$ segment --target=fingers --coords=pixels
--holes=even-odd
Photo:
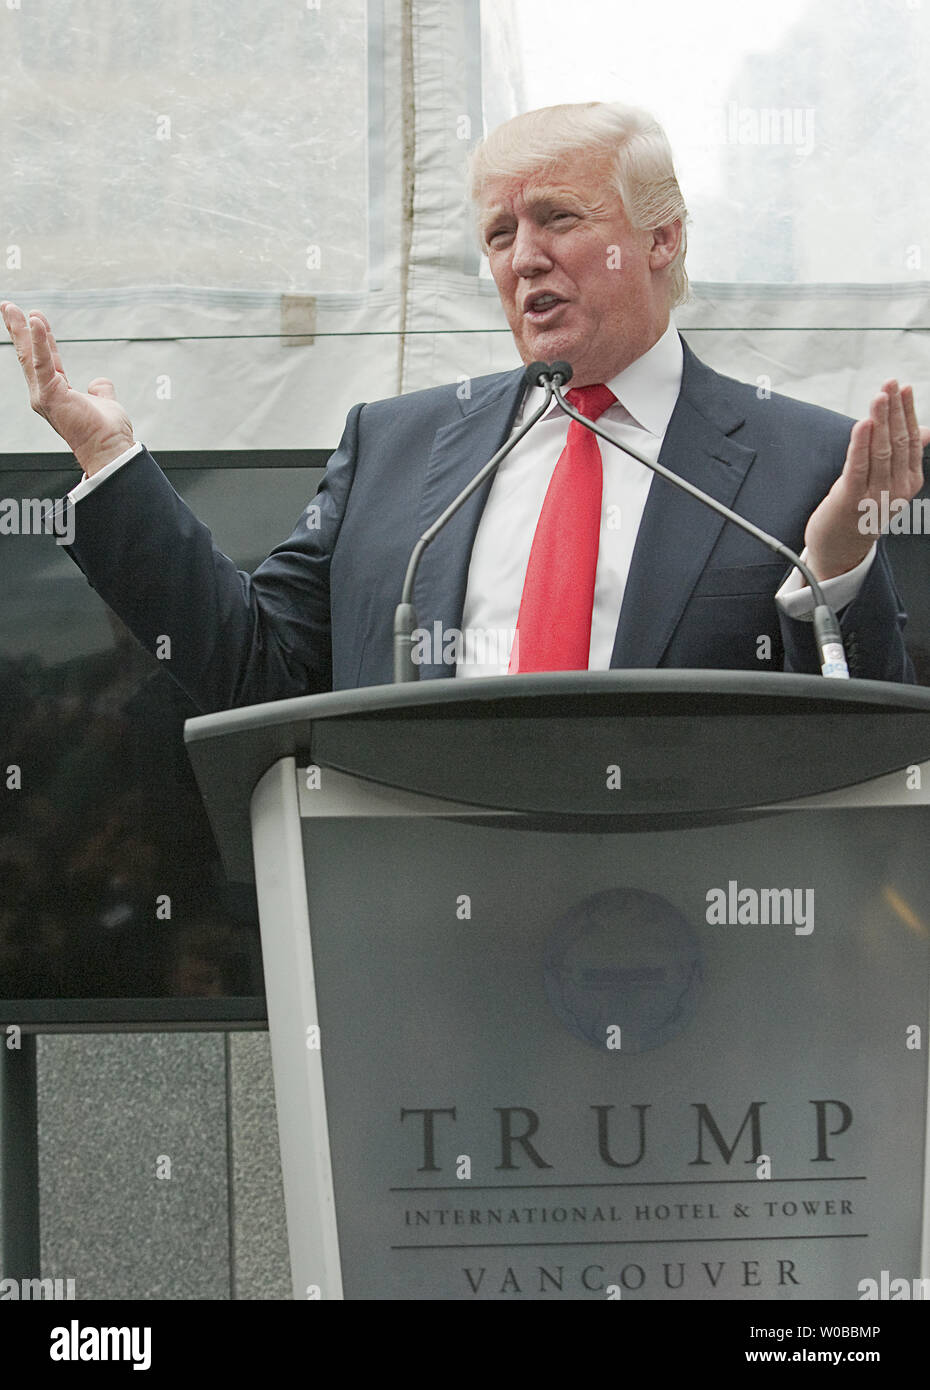
[[[37,318],[42,321],[46,328],[54,369],[67,379],[56,340],[47,316],[42,311],[31,311],[30,318]]]
[[[38,396],[59,374],[64,380],[65,385],[69,385],[63,366],[59,350],[47,316],[39,311],[31,311],[28,316],[14,303],[5,300],[0,306],[0,312],[12,339],[29,386],[33,405],[37,405]],[[41,373],[38,366],[41,360],[42,366]]]
[[[886,382],[871,404],[868,419],[857,423],[853,430],[845,473],[853,487],[861,487],[861,495],[876,498],[885,492],[889,497],[911,499],[923,485],[922,452],[927,431],[922,431],[917,420],[913,389],[909,385],[901,388],[895,379]]]
[[[873,429],[873,420],[871,416],[858,421],[853,427],[843,472],[846,481],[853,490],[857,498],[865,494],[868,489],[870,473],[870,457]]]
[[[921,432],[917,420],[912,387],[899,388],[897,381],[892,380],[886,383],[883,389],[888,398],[888,424],[891,456],[887,486],[891,496],[911,499],[923,485],[922,441]]]
[[[30,314],[29,325],[32,344],[32,358],[36,383],[41,400],[44,397],[55,379],[57,372],[54,364],[48,330],[44,318],[38,315]]]
[[[4,301],[0,307],[2,316],[28,384],[32,403],[36,402],[38,391],[33,360],[33,349],[31,333],[23,311],[12,302]]]
[[[910,452],[910,433],[901,391],[896,381],[890,381],[884,388],[889,400],[888,414],[891,451],[890,468],[890,483],[893,491],[899,492],[908,486],[911,465]],[[919,440],[915,432],[915,443]]]
[[[870,491],[889,491],[892,468],[891,398],[897,392],[897,382],[888,382],[871,404],[870,415],[872,423],[872,435],[869,454],[870,465],[868,483]]]
[[[912,386],[905,386],[901,392],[902,406],[908,438],[908,458],[909,480],[912,486],[919,490],[923,485],[923,450],[926,444],[930,442],[930,431],[921,429],[918,423],[913,390]]]

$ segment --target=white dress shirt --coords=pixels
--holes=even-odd
[[[469,566],[456,675],[469,677],[506,674],[532,541],[553,472],[567,441],[569,418],[554,400],[546,414],[500,465],[479,523]],[[598,439],[603,465],[602,515],[589,652],[589,670],[608,670],[633,550],[654,473],[606,441]],[[618,399],[600,418],[611,432],[649,459],[657,460],[680,391],[684,351],[673,323],[651,349],[606,384]],[[821,583],[826,599],[836,611],[854,599],[875,556],[874,544],[866,558],[852,571]],[[778,591],[777,602],[790,617],[810,619],[814,610],[811,591],[796,568]],[[77,484],[68,495],[75,504],[143,449],[137,442],[93,475]],[[545,394],[539,386],[528,391],[513,428],[541,405]]]
[[[92,491],[110,476],[125,463],[142,451],[143,446],[140,442],[136,442],[90,477],[84,477],[68,494],[71,501],[75,503]]]
[[[477,530],[469,568],[462,623],[463,637],[457,676],[501,675],[507,672],[532,541],[548,487],[568,435],[569,419],[555,400],[540,421],[499,466]],[[588,669],[608,670],[633,550],[654,473],[599,437],[603,468],[602,510]],[[599,417],[607,429],[646,457],[656,462],[681,388],[683,352],[677,330],[672,323],[653,347],[606,384],[618,400]],[[836,611],[854,599],[874,557],[874,547],[856,569],[821,584],[825,596]],[[814,605],[811,590],[795,568],[777,593],[777,601],[790,617],[811,619]],[[542,404],[544,391],[537,387],[529,391],[513,428]]]

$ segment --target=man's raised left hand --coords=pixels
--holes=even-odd
[[[895,514],[894,501],[910,502],[923,485],[922,450],[930,441],[930,429],[918,427],[912,387],[890,380],[872,402],[869,416],[854,424],[843,471],[807,523],[805,538],[808,563],[820,581],[848,572],[867,557],[875,538],[864,522],[864,513],[870,510],[859,505],[869,499],[881,506],[882,493],[886,495],[888,509],[883,514]]]

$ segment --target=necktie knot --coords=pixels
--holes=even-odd
[[[593,384],[588,386],[570,389],[566,394],[566,399],[582,414],[595,422],[617,399],[613,392],[604,384]]]

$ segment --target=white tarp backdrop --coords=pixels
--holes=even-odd
[[[695,294],[676,318],[693,347],[714,365],[750,381],[859,415],[887,375],[912,381],[930,419],[930,184],[928,173],[930,6],[917,0],[671,0],[663,7],[595,0],[401,0],[163,1],[158,7],[104,4],[102,0],[48,0],[41,6],[0,7],[0,45],[6,69],[0,94],[0,293],[51,314],[75,383],[110,374],[144,442],[157,449],[321,448],[334,445],[351,404],[517,364],[514,350],[475,239],[462,191],[465,154],[483,130],[521,109],[560,100],[621,99],[649,106],[669,130],[691,215],[689,263]],[[54,449],[55,437],[28,409],[12,350],[0,351],[0,454]]]
[[[252,0],[163,0],[156,6],[107,4],[102,0],[49,0],[42,7],[0,8],[0,46],[6,67],[0,97],[2,294],[48,311],[64,347],[69,375],[82,384],[94,375],[111,375],[140,437],[154,449],[325,447],[337,442],[346,410],[358,395],[395,394],[401,295],[401,18],[396,0],[351,0],[257,4]],[[0,450],[52,448],[48,428],[24,418],[12,354],[3,352],[0,382],[5,411]]]

